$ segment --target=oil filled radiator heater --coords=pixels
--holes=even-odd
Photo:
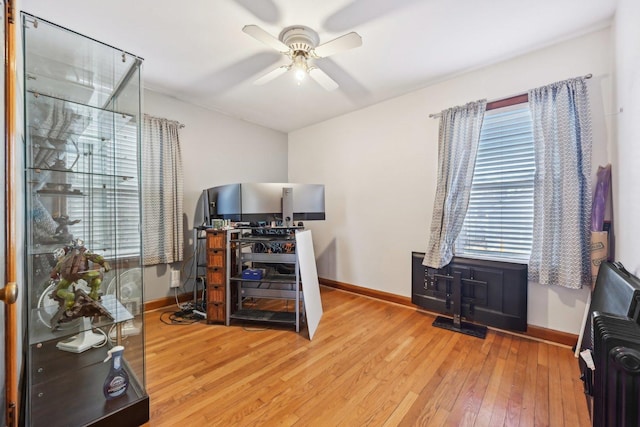
[[[586,325],[581,349],[588,351],[593,363],[591,367],[581,356],[580,363],[582,377],[594,427],[635,427],[640,425],[640,280],[626,271],[620,263],[602,263],[593,294],[589,312],[590,321]]]

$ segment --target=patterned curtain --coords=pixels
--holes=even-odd
[[[423,264],[435,268],[440,268],[449,263],[453,256],[454,243],[460,232],[464,221],[468,205],[477,151],[483,118],[486,108],[486,100],[482,100],[446,110],[441,113],[439,128],[438,165],[438,178],[430,232],[430,238]]]
[[[142,161],[143,235],[143,265],[150,265],[183,261],[183,173],[178,131],[180,125],[176,122],[144,115],[143,128]]]
[[[582,77],[552,84],[529,92],[529,101],[534,127],[535,163],[533,240],[528,272],[530,281],[546,285],[558,285],[570,288],[580,288],[591,283],[589,259],[591,192],[591,160],[592,138],[587,85]]]

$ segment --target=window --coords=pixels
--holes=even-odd
[[[474,173],[469,204],[463,227],[456,242],[455,253],[462,256],[523,260],[528,260],[532,244],[534,175],[535,169],[532,121],[527,102],[506,107],[486,111],[483,122]]]
[[[92,119],[90,124],[78,139],[80,155],[76,168],[79,176],[73,187],[82,189],[82,197],[69,198],[68,211],[71,219],[82,219],[78,225],[70,228],[76,238],[80,238],[86,242],[88,249],[112,260],[127,257],[140,257],[140,220],[138,167],[137,124],[130,116],[117,113],[92,111]]]

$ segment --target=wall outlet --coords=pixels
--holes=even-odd
[[[170,288],[176,288],[180,287],[180,270],[171,270],[170,275]]]

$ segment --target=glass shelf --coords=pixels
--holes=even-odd
[[[120,175],[98,172],[76,171],[64,170],[60,169],[28,168],[29,174],[28,183],[34,185],[42,184],[45,190],[51,191],[57,187],[61,188],[60,191],[73,186],[73,181],[85,179],[83,176],[92,178],[95,188],[98,189],[102,186],[109,185],[116,185],[127,181],[137,179],[132,175]],[[68,195],[78,194],[72,190],[67,191]],[[43,192],[40,190],[35,190],[39,193]]]
[[[110,314],[112,318],[101,316],[94,318],[75,319],[67,323],[61,323],[57,328],[53,328],[51,324],[52,319],[58,311],[58,307],[57,303],[46,296],[47,300],[43,299],[43,301],[52,301],[41,307],[32,309],[30,314],[32,329],[30,332],[30,344],[36,344],[51,340],[58,341],[72,335],[98,328],[102,328],[109,327],[115,324],[135,319],[133,315],[114,295],[102,295],[100,302],[107,310]]]
[[[131,179],[133,175],[126,172],[136,169],[137,153],[127,142],[137,141],[139,131],[136,119],[132,115],[104,111],[97,108],[40,95],[36,97],[27,93],[27,137],[29,141],[27,148],[28,167],[40,172],[49,171],[54,174],[75,173],[87,173]]]

